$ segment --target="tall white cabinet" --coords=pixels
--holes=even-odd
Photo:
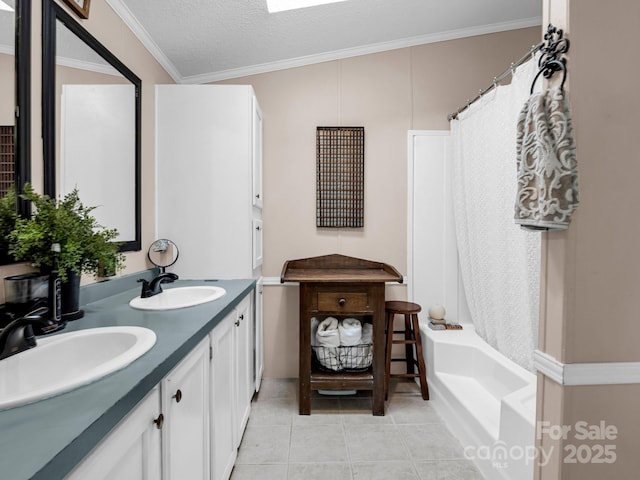
[[[172,270],[184,279],[216,279],[255,278],[258,282],[252,310],[253,320],[248,327],[255,340],[249,361],[255,389],[259,388],[263,368],[262,357],[262,291],[261,284],[263,249],[262,237],[263,233],[262,149],[263,127],[262,113],[253,89],[251,85],[158,85],[156,89],[156,175],[157,237],[173,239],[179,249],[179,258]]]
[[[157,234],[159,238],[171,238],[178,246],[180,255],[174,269],[182,278],[203,279],[260,278],[262,262],[262,114],[252,87],[248,85],[160,85],[156,88]]]

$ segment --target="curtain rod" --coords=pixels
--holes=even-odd
[[[469,106],[474,103],[491,90],[497,87],[502,80],[511,74],[513,74],[516,68],[524,63],[544,46],[545,42],[540,42],[539,44],[532,46],[528,52],[515,62],[511,63],[510,67],[497,77],[494,77],[493,83],[483,90],[480,90],[478,94],[472,100],[468,100],[466,105],[460,108],[455,112],[447,116],[449,121],[456,119],[460,113],[471,107]]]

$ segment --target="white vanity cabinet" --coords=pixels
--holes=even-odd
[[[205,279],[259,278],[261,274],[262,256],[262,114],[252,87],[248,85],[157,85],[156,90],[156,127],[157,237],[173,239],[181,252],[175,268],[182,278]]]
[[[255,391],[254,314],[256,290],[249,294],[190,352],[166,376],[67,477],[73,480],[99,479],[156,480],[229,480],[240,442],[250,414],[251,400]]]
[[[241,440],[249,418],[252,398],[255,391],[254,374],[252,307],[252,294],[243,300],[232,313],[227,316],[210,334],[212,350],[211,377],[211,421],[212,443],[212,480],[227,480],[230,476]]]
[[[157,480],[161,478],[161,428],[164,417],[161,412],[159,387],[155,387],[127,416],[66,478],[70,480],[116,480],[125,479],[148,480]]]
[[[161,385],[164,425],[162,429],[162,445],[163,480],[205,480],[209,479],[209,379],[209,338],[205,339],[163,379]]]
[[[210,334],[212,351],[211,370],[211,474],[211,480],[225,480],[229,478],[237,456],[236,433],[235,377],[236,373],[234,358],[235,354],[236,323],[236,312],[234,311],[221,321]]]
[[[258,392],[261,384],[261,380],[264,370],[264,342],[263,309],[263,281],[262,277],[257,281],[255,293],[255,301],[254,305],[255,311],[253,316],[254,328],[254,359],[255,365],[254,369],[255,385],[255,391]]]
[[[254,354],[252,334],[253,333],[251,296],[244,299],[238,306],[236,310],[236,320],[234,324],[236,329],[235,354],[235,360],[237,368],[236,378],[237,384],[235,389],[236,395],[237,414],[236,423],[236,442],[238,447],[247,424],[250,412],[252,395],[255,391],[254,374]]]

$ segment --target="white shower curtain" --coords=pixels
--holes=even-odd
[[[529,94],[530,85],[536,72],[536,62],[532,60],[517,69],[510,84],[494,89],[451,122],[453,161],[452,186],[456,232],[462,277],[469,308],[476,331],[492,346],[523,367],[532,370],[533,349],[537,346],[540,260],[540,234],[523,230],[514,223],[514,204],[516,196],[516,135],[517,117]]]

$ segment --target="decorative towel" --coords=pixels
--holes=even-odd
[[[362,325],[359,319],[352,318],[346,318],[340,322],[339,326],[340,346],[352,346],[361,344],[362,330]]]
[[[322,347],[322,354],[317,355],[319,361],[325,368],[336,371],[341,370],[338,354],[338,347],[340,344],[338,325],[338,320],[333,317],[328,317],[319,323],[317,330],[316,338],[317,346]]]
[[[517,197],[515,207],[515,222],[524,229],[533,230],[560,230],[568,228],[573,212],[577,208],[579,201],[576,155],[568,101],[562,88],[555,88],[534,94],[527,100],[518,118],[517,149]]]

